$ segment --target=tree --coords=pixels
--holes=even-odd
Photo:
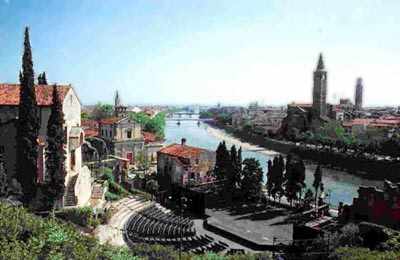
[[[267,167],[268,171],[267,176],[267,187],[268,195],[271,196],[274,185],[273,174],[273,165],[271,160],[268,160],[267,165],[268,165]]]
[[[301,159],[292,156],[288,156],[286,165],[285,184],[285,193],[288,200],[292,205],[293,200],[300,199],[302,194],[302,190],[305,186],[305,168],[304,163]]]
[[[318,194],[321,189],[322,181],[322,171],[320,165],[318,165],[314,174],[314,177],[313,186],[315,190],[315,205],[316,211],[318,208]]]
[[[314,200],[314,195],[312,191],[310,190],[312,189],[307,189],[307,190],[304,197],[304,202],[305,206],[307,206],[311,205],[311,204]]]
[[[47,82],[46,73],[44,72],[40,74],[39,73],[38,80],[38,84],[41,85],[45,85],[49,84]]]
[[[220,190],[227,201],[230,202],[232,197],[232,191],[234,183],[233,167],[232,160],[230,153],[227,149],[225,141],[224,141],[219,144],[216,153],[216,162],[214,170],[214,174],[216,177],[216,179],[222,182],[222,190]]]
[[[6,197],[8,196],[8,192],[9,190],[7,176],[4,167],[4,163],[2,162],[0,162],[0,197]]]
[[[156,196],[157,191],[159,190],[159,186],[156,180],[152,179],[146,182],[146,190],[152,194],[152,198],[155,194]]]
[[[242,160],[243,162],[242,155],[242,147],[240,147],[237,154],[236,169],[236,173],[235,180],[237,187],[241,188],[242,171]]]
[[[16,176],[18,181],[21,185],[24,193],[23,200],[25,204],[29,203],[35,196],[36,190],[38,143],[37,143],[40,126],[38,115],[38,110],[35,95],[34,74],[31,49],[29,37],[29,30],[26,26],[25,30],[24,51],[22,61],[22,72],[20,75],[20,103],[18,108],[19,116],[17,127],[17,135],[16,139],[17,145],[17,169]]]
[[[229,156],[229,152],[227,150],[226,145],[224,140],[223,142],[219,143],[218,147],[216,151],[216,161],[214,169],[214,174],[217,180],[224,181],[227,177],[227,160]]]
[[[254,158],[248,158],[243,161],[243,177],[242,184],[243,182],[242,188],[244,195],[247,198],[259,198],[261,194],[262,188],[263,172],[261,167],[260,166],[259,161]]]
[[[275,160],[274,158],[274,169],[275,167],[274,175],[275,173],[274,180],[274,194],[277,195],[278,195],[279,199],[280,200],[283,194],[283,189],[284,175],[285,165],[283,157],[280,155],[278,158],[277,156]]]
[[[235,145],[233,145],[232,147],[231,145],[230,156],[230,163],[228,171],[228,175],[229,185],[232,190],[234,190],[237,186],[236,180],[238,179],[237,176],[240,175],[239,167],[238,162],[238,154]]]
[[[99,104],[98,102],[93,110],[92,115],[92,116],[95,120],[99,120],[113,116],[114,109],[112,105],[108,104],[103,104],[99,102]]]
[[[65,187],[65,177],[66,173],[65,166],[65,158],[66,160],[64,145],[66,143],[63,125],[64,125],[64,116],[57,86],[53,86],[53,92],[51,112],[48,122],[47,129],[47,138],[46,161],[46,171],[49,178],[47,182],[48,189],[47,190],[50,202],[54,207],[54,203],[63,198]]]

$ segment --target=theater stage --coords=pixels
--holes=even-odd
[[[293,224],[285,223],[288,218],[290,211],[284,208],[275,208],[265,209],[265,207],[244,207],[235,210],[223,209],[206,209],[206,215],[210,216],[205,221],[204,226],[211,231],[218,233],[246,246],[255,250],[266,250],[271,249],[278,244],[285,245],[289,244],[293,238]]]

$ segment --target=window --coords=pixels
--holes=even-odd
[[[133,131],[129,130],[127,132],[127,138],[130,139],[132,138],[132,132]]]
[[[76,161],[75,154],[75,150],[73,150],[72,152],[71,150],[70,157],[70,169],[73,170],[75,169]]]

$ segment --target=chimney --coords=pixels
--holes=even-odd
[[[183,138],[181,140],[181,145],[184,146],[186,145],[186,140],[187,139]]]

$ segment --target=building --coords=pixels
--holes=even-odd
[[[63,201],[59,202],[61,206],[86,205],[90,197],[91,189],[91,175],[88,167],[82,167],[82,156],[81,147],[84,141],[84,133],[81,127],[81,104],[79,99],[71,85],[57,86],[60,96],[65,121],[64,126],[67,143],[65,143],[66,157],[65,165],[66,169],[65,184],[67,188]],[[15,176],[17,159],[16,158],[16,126],[18,119],[18,107],[20,100],[20,84],[0,84],[0,157],[4,164],[7,175],[10,181]],[[45,152],[48,120],[51,113],[53,86],[45,85],[36,85],[35,90],[36,100],[38,107],[40,126],[38,142],[39,146],[38,166],[37,181],[40,183],[46,181]]]
[[[190,185],[195,185],[213,181],[212,173],[215,163],[215,152],[200,148],[186,145],[186,140],[182,139],[181,144],[172,144],[161,149],[157,154],[157,173],[161,190],[168,190],[173,185],[184,187]]]
[[[144,149],[144,140],[142,135],[141,126],[133,120],[127,117],[123,118],[114,117],[101,120],[99,124],[99,132],[102,139],[106,141],[110,153],[118,157],[128,159],[131,164],[134,164],[136,155]]]
[[[360,187],[358,191],[358,198],[353,198],[353,204],[350,211],[353,218],[358,221],[367,221],[395,228],[400,228],[400,184],[392,183],[389,181],[385,181],[383,190],[372,187]]]
[[[155,134],[148,132],[142,132],[143,138],[144,138],[145,150],[146,160],[151,164],[156,163],[157,161],[157,153],[163,146],[163,140],[160,140]]]
[[[362,78],[358,78],[357,81],[355,89],[355,109],[358,110],[362,110],[363,106],[363,85]]]
[[[299,132],[303,132],[309,130],[311,125],[312,117],[312,111],[313,107],[312,104],[290,103],[292,104],[288,104],[287,111],[287,115],[282,122],[281,131],[284,134],[288,136],[293,134],[295,135]]]
[[[326,71],[322,55],[320,53],[316,69],[313,73],[313,81],[312,104],[292,103],[288,105],[286,118],[282,122],[281,132],[288,137],[297,135],[297,133],[319,128],[320,126],[329,121],[328,115],[331,115],[328,108],[327,100],[327,71]]]
[[[94,120],[86,119],[84,120],[82,120],[82,127],[84,131],[85,135],[85,137],[98,137],[99,135],[99,125],[98,121]]]
[[[320,54],[316,70],[314,71],[313,78],[313,113],[314,111],[316,117],[326,117],[327,115],[327,104],[326,100],[327,96],[327,71],[325,70],[325,66],[323,60],[322,54]]]
[[[365,134],[370,130],[382,130],[383,137],[389,137],[389,134],[394,130],[400,128],[400,117],[390,116],[383,116],[379,118],[357,118],[349,121],[343,122],[343,126],[346,130],[346,131],[355,135],[361,135]]]
[[[122,103],[121,97],[120,96],[118,90],[115,92],[114,103],[114,116],[119,118],[126,117],[127,115],[127,106],[124,106]]]

